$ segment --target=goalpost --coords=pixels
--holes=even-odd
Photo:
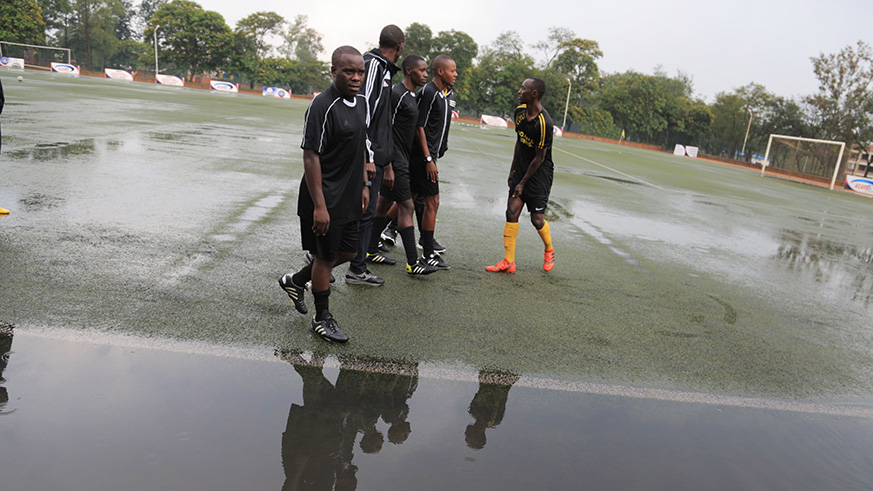
[[[64,48],[0,41],[0,56],[5,57],[14,57],[24,59],[24,64],[26,68],[51,68],[51,62],[60,62],[71,64],[71,49]]]
[[[833,190],[840,170],[840,166],[845,148],[844,142],[771,134],[768,143],[761,170],[762,177],[768,166],[791,173],[830,179],[830,189]]]

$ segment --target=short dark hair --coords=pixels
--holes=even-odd
[[[331,57],[331,63],[333,67],[337,67],[340,59],[343,55],[347,54],[351,54],[361,56],[361,53],[355,48],[346,44],[345,46],[341,46],[335,49]]]
[[[444,54],[440,54],[434,58],[431,65],[431,69],[435,75],[438,69],[443,68],[447,65],[448,62],[453,61],[453,58],[448,55]]]
[[[546,86],[544,80],[537,78],[531,78],[532,82],[533,89],[537,91],[538,95],[538,99],[542,99],[546,92]]]
[[[402,62],[402,66],[403,74],[405,75],[407,70],[414,68],[418,63],[426,61],[423,57],[415,54],[410,54],[404,58]]]
[[[379,48],[396,48],[401,44],[405,42],[405,36],[402,30],[396,25],[391,24],[384,27],[380,33],[379,44]]]

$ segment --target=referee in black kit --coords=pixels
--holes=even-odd
[[[447,55],[441,53],[432,61],[432,79],[422,90],[419,97],[419,117],[410,165],[410,181],[413,193],[424,198],[425,205],[421,223],[421,242],[424,252],[424,258],[427,264],[445,270],[450,269],[450,265],[443,260],[435,251],[434,238],[435,223],[440,201],[439,179],[438,175],[437,160],[443,157],[447,149],[449,128],[451,124],[451,112],[455,106],[455,97],[453,87],[458,75],[455,61]]]
[[[359,233],[360,237],[358,253],[351,261],[345,277],[346,283],[371,286],[381,286],[385,280],[372,274],[368,269],[366,263],[395,264],[395,261],[380,254],[368,254],[379,192],[384,180],[389,188],[393,186],[394,174],[390,156],[392,152],[392,133],[390,99],[391,95],[392,79],[399,70],[395,64],[403,52],[405,40],[405,35],[399,27],[392,24],[384,27],[380,33],[379,47],[364,54],[365,66],[365,79],[360,93],[365,97],[369,114],[368,125],[368,136],[373,159],[367,162],[368,172],[372,178],[372,186],[370,190],[370,202],[362,217]],[[375,231],[378,238],[381,228]]]
[[[367,208],[370,190],[364,185],[368,180],[364,164],[369,158],[367,134],[367,102],[358,92],[364,80],[364,60],[359,51],[351,46],[342,46],[333,52],[331,62],[332,85],[313,99],[306,113],[303,142],[304,177],[301,181],[298,197],[298,215],[300,219],[302,247],[310,252],[315,259],[296,273],[283,275],[279,281],[297,310],[305,315],[308,311],[304,299],[304,287],[311,280],[316,312],[310,329],[328,341],[345,342],[350,338],[339,327],[329,310],[330,275],[333,268],[354,258],[358,249],[358,231],[363,209]]]

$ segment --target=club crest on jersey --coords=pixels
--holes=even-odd
[[[456,101],[453,99],[449,101],[449,105],[453,108],[456,107]]]

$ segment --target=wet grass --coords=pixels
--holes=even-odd
[[[340,278],[331,295],[331,308],[353,341],[343,346],[326,344],[308,332],[309,317],[297,315],[276,283],[277,276],[302,266],[295,198],[302,173],[300,142],[305,103],[252,96],[227,97],[196,91],[37,75],[7,89],[7,99],[15,102],[4,114],[3,180],[0,203],[13,213],[0,220],[0,276],[3,288],[0,321],[19,325],[94,329],[384,361],[448,363],[505,372],[695,390],[797,397],[873,394],[869,355],[873,342],[868,327],[871,310],[870,199],[761,177],[753,171],[664,154],[567,138],[555,140],[556,176],[548,215],[559,262],[549,275],[541,271],[542,243],[524,213],[518,243],[518,272],[510,276],[485,273],[484,266],[499,261],[512,131],[453,126],[447,154],[439,163],[445,177],[437,236],[453,269],[423,278],[408,278],[400,267],[372,267],[387,283],[382,289],[348,286]]]

